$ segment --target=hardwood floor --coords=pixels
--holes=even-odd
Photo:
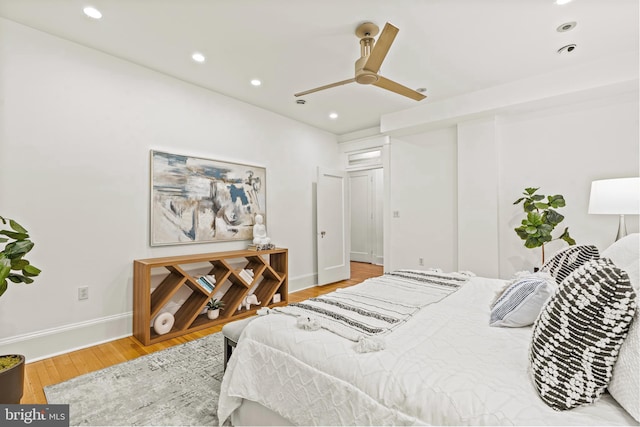
[[[95,371],[160,350],[201,338],[221,330],[222,325],[216,326],[148,346],[143,346],[132,336],[31,363],[26,364],[24,393],[21,403],[26,404],[42,404],[47,403],[43,388],[48,385],[59,383],[80,375]],[[351,279],[323,286],[318,286],[289,294],[289,302],[297,302],[342,288],[354,285],[370,277],[375,277],[383,274],[383,266],[351,262]]]

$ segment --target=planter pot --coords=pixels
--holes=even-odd
[[[213,310],[209,310],[207,313],[207,317],[211,320],[217,319],[219,316],[220,309],[215,309]]]
[[[5,370],[0,372],[0,404],[19,404],[23,395],[25,367],[25,359],[23,355],[10,355],[20,358],[19,363]]]

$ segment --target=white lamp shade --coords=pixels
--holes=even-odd
[[[640,214],[640,177],[612,179],[592,181],[588,213],[592,214],[610,214],[627,215]]]

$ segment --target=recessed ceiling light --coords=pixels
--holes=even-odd
[[[573,0],[555,0],[555,3],[558,5],[564,5],[572,1]]]
[[[257,79],[252,79],[251,82],[252,85],[255,86],[259,86],[261,85],[261,81]]]
[[[338,118],[338,114],[334,112],[333,112],[329,114],[329,118],[334,120]]]
[[[578,22],[572,21],[570,22],[568,22],[564,23],[557,27],[557,31],[560,32],[564,32],[569,31],[576,27],[577,23]]]
[[[89,17],[95,19],[101,19],[102,15],[102,13],[97,9],[93,7],[89,6],[88,6],[83,9],[83,12]]]
[[[197,62],[200,63],[201,63],[205,62],[205,58],[206,59],[204,55],[198,52],[196,52],[192,54],[192,59]]]

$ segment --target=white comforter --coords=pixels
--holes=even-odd
[[[309,331],[296,328],[296,318],[280,314],[272,314],[256,319],[247,326],[230,361],[222,384],[218,413],[221,424],[246,399],[257,402],[298,425],[638,425],[607,393],[596,404],[563,412],[555,412],[540,400],[528,376],[528,352],[531,328],[492,328],[488,326],[489,305],[505,281],[474,277],[459,290],[438,303],[424,308],[409,321],[385,337],[386,350],[369,353],[356,353],[353,342],[325,330]]]

